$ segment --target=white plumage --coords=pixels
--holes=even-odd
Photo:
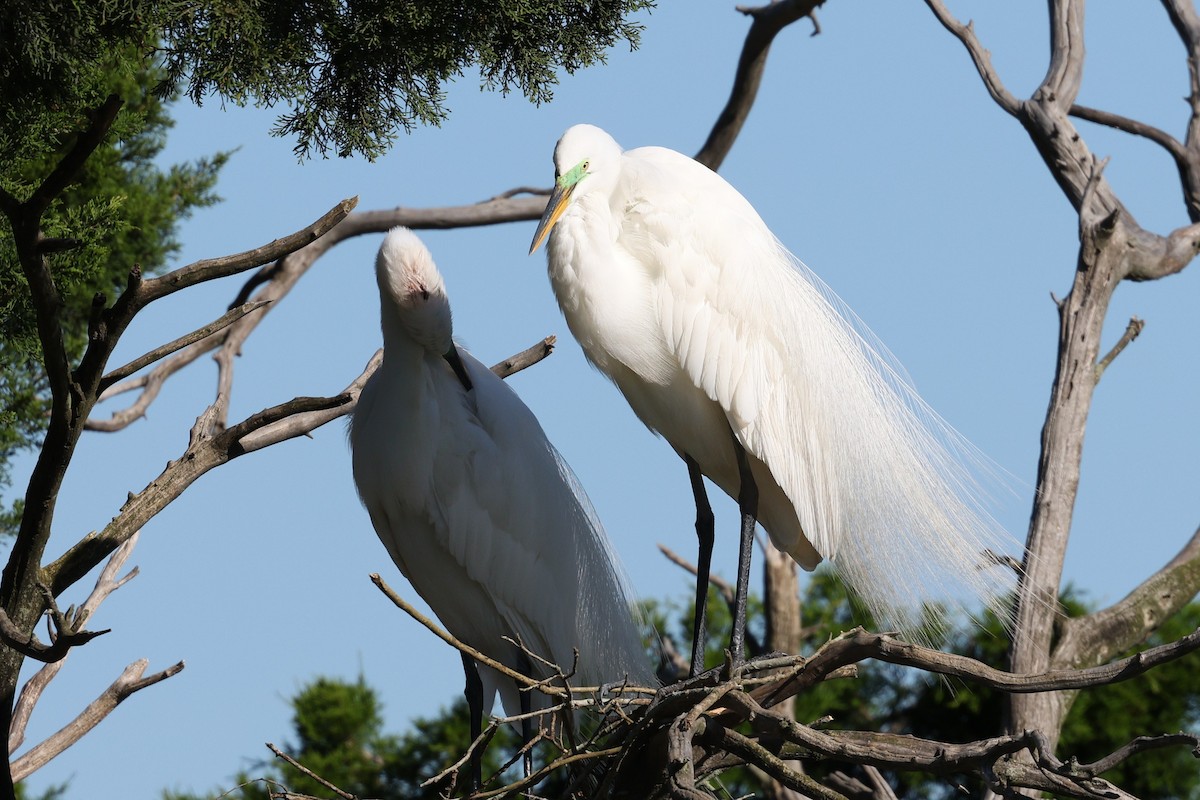
[[[1013,577],[989,562],[984,549],[1008,544],[1007,537],[977,501],[974,449],[925,405],[891,357],[842,303],[780,244],[746,199],[716,173],[682,154],[655,146],[623,152],[610,135],[591,125],[578,125],[566,131],[555,149],[556,187],[530,251],[549,231],[548,272],[561,310],[589,360],[615,382],[641,420],[727,493],[737,499],[740,482],[730,430],[747,453],[759,493],[758,518],[775,544],[808,570],[828,558],[881,622],[912,632],[919,625],[923,601],[981,599],[1003,613],[998,597]]]
[[[646,681],[649,671],[624,584],[604,533],[574,475],[548,440],[532,413],[502,380],[464,351],[460,359],[471,386],[469,391],[449,363],[459,351],[453,342],[450,308],[442,279],[427,249],[411,231],[396,227],[385,238],[377,259],[384,344],[384,361],[362,391],[350,428],[354,479],[378,535],[402,572],[452,635],[514,669],[533,667],[534,676],[545,676],[545,667],[530,665],[504,637],[518,638],[533,652],[570,669],[574,647],[580,652],[576,685],[593,685],[625,678]],[[484,711],[490,709],[498,690],[507,713],[518,714],[521,705],[513,682],[483,667]]]

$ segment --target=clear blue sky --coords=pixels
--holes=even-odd
[[[1051,295],[1068,291],[1076,252],[1076,220],[1019,125],[990,102],[964,51],[920,3],[832,3],[821,12],[822,36],[801,21],[777,40],[757,106],[722,173],[752,201],[782,241],[830,284],[899,357],[930,404],[1015,477],[1016,494],[998,513],[1013,534],[1024,534],[1058,327]],[[437,710],[461,692],[459,657],[389,605],[366,578],[374,570],[413,597],[379,544],[355,495],[342,422],[303,439],[248,456],[207,475],[147,528],[132,560],[142,574],[105,603],[92,625],[114,631],[74,652],[32,719],[31,743],[58,729],[138,657],[150,658],[152,671],[186,659],[184,673],[129,700],[99,728],[29,782],[35,790],[70,779],[72,798],[154,797],[161,789],[229,789],[232,773],[270,755],[262,743],[290,737],[288,698],[315,676],[365,677],[382,692],[390,731]],[[239,147],[219,185],[226,202],[184,223],[180,264],[252,247],[306,225],[343,197],[360,196],[360,209],[469,203],[520,185],[549,185],[552,148],[562,129],[585,120],[605,127],[626,147],[655,143],[694,153],[725,100],[747,22],[729,3],[664,3],[646,21],[642,48],[612,52],[608,65],[563,78],[553,103],[536,109],[522,99],[482,93],[470,74],[450,90],[448,124],[402,137],[384,160],[295,163],[290,142],[270,138],[270,112],[180,105],[164,163]],[[526,257],[533,222],[424,236],[448,282],[459,338],[488,364],[555,332],[561,345],[549,360],[512,381],[585,484],[641,596],[680,597],[689,581],[655,551],[658,542],[692,553],[692,509],[684,465],[637,422],[615,389],[586,365],[557,310],[539,256]],[[1117,599],[1172,555],[1196,526],[1200,318],[1196,312],[1200,273],[1195,266],[1182,276],[1118,289],[1105,338],[1112,344],[1135,313],[1147,329],[1104,376],[1091,419],[1067,576],[1102,602]],[[293,396],[335,394],[356,375],[380,342],[372,261],[379,237],[367,237],[331,251],[259,328],[235,368],[234,419]],[[60,498],[50,557],[114,515],[128,491],[140,489],[186,446],[187,429],[213,395],[215,368],[207,358],[172,380],[145,420],[122,434],[86,436]],[[1080,101],[1137,117],[1181,136],[1186,119],[1184,55],[1160,8],[1093,4],[1089,10],[1089,59]],[[1172,164],[1153,146],[1080,123],[1095,153],[1113,157],[1106,174],[1140,222],[1161,233],[1186,222]],[[1008,88],[1024,96],[1045,72],[1045,5],[955,2],[959,16],[972,16]],[[174,296],[140,316],[114,360],[118,363],[218,316],[241,285],[235,279]],[[718,504],[717,570],[732,573],[735,508]]]

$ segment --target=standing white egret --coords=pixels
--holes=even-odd
[[[581,487],[528,408],[504,382],[453,342],[450,307],[441,277],[428,250],[411,230],[396,227],[387,234],[376,259],[384,345],[383,362],[362,390],[350,427],[354,481],[375,529],[398,567],[452,635],[492,658],[531,677],[549,677],[545,665],[535,664],[504,637],[522,642],[531,652],[569,669],[578,650],[576,681],[590,686],[623,679],[646,680],[649,671],[627,593],[609,543]],[[497,691],[509,715],[530,710],[531,692],[518,692],[513,681],[464,657],[473,734],[478,736],[482,712],[491,709]],[[532,698],[533,708],[545,707],[545,699]]]
[[[827,557],[880,621],[912,632],[919,624],[922,601],[953,597],[956,584],[995,607],[1004,575],[990,569],[985,549],[1005,537],[977,501],[970,468],[973,449],[925,405],[889,355],[836,297],[780,244],[747,200],[717,174],[683,154],[654,146],[623,152],[609,134],[589,124],[568,129],[555,148],[556,185],[531,244],[531,254],[548,234],[548,271],[560,308],[587,358],[616,384],[642,422],[666,439],[687,464],[695,497],[700,548],[693,672],[702,669],[704,613],[713,526],[702,474],[739,502],[742,521],[732,656],[740,664],[750,554],[756,516],[777,546],[808,570]]]

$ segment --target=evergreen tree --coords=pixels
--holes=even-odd
[[[85,163],[80,180],[60,195],[43,217],[43,236],[62,240],[65,248],[53,257],[54,276],[65,301],[60,316],[69,357],[74,361],[83,353],[92,298],[99,292],[111,298],[122,288],[135,265],[147,275],[162,270],[179,247],[176,232],[178,223],[195,209],[217,201],[213,188],[227,154],[163,169],[157,162],[172,123],[164,101],[150,92],[162,76],[161,70],[132,70],[140,62],[132,52],[114,62],[123,65],[95,82],[94,94],[114,92],[126,100],[125,112],[116,134]],[[49,410],[46,386],[34,313],[8,225],[0,226],[0,492],[11,484],[10,462],[15,453],[38,444]],[[63,154],[73,144],[76,119],[69,114],[50,114],[42,138],[19,136],[24,129],[10,131],[11,157],[0,169],[0,186],[20,202],[26,199],[52,171]],[[20,521],[21,502],[0,514],[0,534],[10,534]]]

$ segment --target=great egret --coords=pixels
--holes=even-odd
[[[608,541],[581,487],[530,411],[503,381],[452,341],[451,311],[442,279],[428,250],[411,230],[395,227],[385,237],[376,259],[384,345],[383,363],[363,388],[350,427],[354,481],[376,531],[397,566],[451,634],[485,654],[531,677],[550,677],[545,665],[534,663],[505,637],[520,641],[533,653],[569,670],[578,651],[576,683],[594,686],[628,677],[637,682],[648,680],[649,670],[627,594]],[[478,736],[483,712],[491,709],[497,691],[509,716],[531,710],[531,696],[495,671],[464,658],[473,734]],[[532,708],[546,707],[545,701],[532,696]]]
[[[749,562],[756,516],[777,546],[808,570],[829,558],[879,621],[912,632],[919,626],[923,601],[945,597],[953,603],[957,584],[1000,610],[999,595],[1006,577],[994,570],[985,551],[1006,538],[978,501],[970,466],[975,451],[921,400],[897,364],[837,297],[782,246],[746,199],[716,173],[682,154],[656,146],[623,152],[612,136],[592,125],[576,125],[565,132],[554,150],[555,186],[529,249],[532,254],[548,234],[548,273],[561,310],[589,361],[614,382],[643,423],[666,439],[687,464],[696,502],[700,548],[693,672],[702,670],[704,611],[713,525],[701,474],[739,502],[742,520],[732,657],[740,664]]]

